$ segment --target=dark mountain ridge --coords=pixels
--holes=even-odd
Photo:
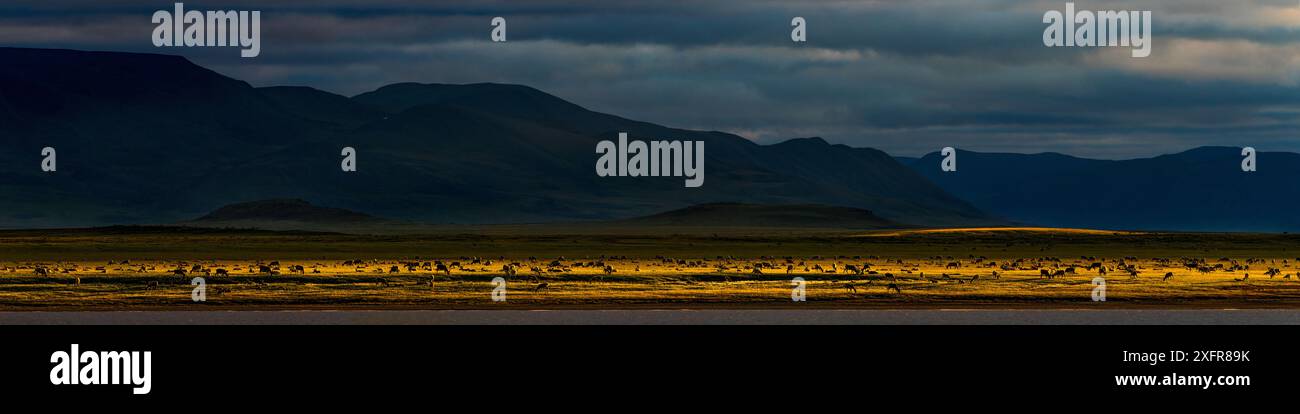
[[[938,153],[929,154],[909,166],[946,190],[984,210],[1018,222],[1046,226],[1149,230],[1234,231],[1300,231],[1300,215],[1296,208],[1300,189],[1300,154],[1285,152],[1257,152],[1257,172],[1242,172],[1241,147],[1201,147],[1179,153],[1132,160],[1094,160],[1053,153],[1030,154],[983,153],[957,150],[957,172],[944,173],[939,168],[941,157]]]
[[[819,205],[760,205],[736,203],[709,203],[684,208],[643,217],[620,221],[622,224],[663,226],[674,227],[678,226],[693,227],[767,227],[862,229],[878,229],[907,227],[898,223],[883,219],[866,210],[854,208]]]
[[[280,200],[265,200],[237,203],[220,207],[212,212],[194,220],[194,222],[253,221],[295,221],[313,223],[349,223],[373,221],[381,221],[369,215],[344,209],[316,206],[304,200],[298,199],[282,199]]]
[[[510,223],[614,219],[640,216],[704,203],[819,204],[865,209],[887,220],[916,225],[981,225],[1003,223],[950,195],[881,151],[828,144],[817,138],[764,146],[728,133],[676,129],[595,112],[526,86],[494,84],[394,84],[350,98],[305,87],[254,88],[175,56],[62,50],[0,48],[0,131],[6,150],[0,152],[0,227],[54,227],[178,222],[240,200],[299,199],[393,219],[437,223]],[[594,171],[596,141],[616,139],[617,132],[628,132],[633,139],[705,141],[705,187],[685,189],[680,178],[599,178]],[[58,172],[39,171],[39,149],[46,146],[58,148]],[[356,147],[358,172],[339,170],[341,147]]]

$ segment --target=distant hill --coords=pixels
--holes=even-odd
[[[983,153],[957,150],[957,172],[945,173],[939,169],[941,157],[936,153],[929,154],[909,166],[946,190],[983,210],[1016,222],[1045,226],[1145,230],[1240,231],[1300,231],[1300,178],[1300,153],[1262,152],[1257,155],[1258,172],[1241,172],[1241,148],[1202,147],[1180,153],[1149,158],[1117,161],[1087,159],[1054,153],[1032,154]]]
[[[202,217],[175,223],[179,226],[219,230],[248,231],[301,232],[315,234],[333,233],[372,234],[415,233],[433,230],[438,228],[417,223],[382,218],[346,209],[316,206],[302,199],[273,199],[236,203],[220,207]]]
[[[883,219],[866,210],[854,208],[819,205],[762,205],[731,203],[710,203],[622,221],[621,224],[663,226],[706,227],[787,227],[810,228],[863,229],[874,229],[907,227],[898,223]]]
[[[165,225],[115,225],[111,226],[80,228],[34,229],[0,230],[0,235],[11,236],[18,236],[47,237],[52,235],[109,236],[134,235],[304,235],[323,235],[340,234],[333,232],[290,230],[273,230],[250,228],[241,228],[206,226]]]
[[[337,127],[352,128],[382,118],[386,113],[345,97],[307,87],[286,87],[278,86],[258,88],[256,90],[268,99],[280,109],[305,119]]]
[[[909,166],[917,162],[920,158],[916,157],[898,156],[894,156],[893,158],[903,165]]]
[[[279,199],[237,203],[221,207],[210,213],[194,220],[199,223],[239,221],[293,221],[311,223],[349,223],[382,221],[372,216],[344,209],[315,206],[304,200],[298,199]]]
[[[916,225],[994,225],[1002,222],[949,194],[879,150],[832,145],[816,137],[763,146],[733,134],[676,129],[592,111],[528,86],[493,84],[392,84],[351,98],[303,87],[254,88],[175,56],[145,54],[0,47],[0,135],[6,147],[0,153],[0,228],[89,226],[180,222],[241,200],[297,199],[398,220],[458,224],[596,221],[635,217],[704,203],[823,204],[867,209],[887,220]],[[690,140],[706,142],[705,183],[702,188],[684,188],[681,178],[602,178],[595,176],[595,143],[616,138],[619,131],[641,140]],[[59,171],[45,174],[37,168],[40,147],[58,148]],[[356,147],[358,172],[340,172],[340,149]]]

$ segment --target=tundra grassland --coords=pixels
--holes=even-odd
[[[0,310],[109,310],[368,309],[777,308],[800,307],[833,308],[1300,308],[1300,236],[1280,234],[1164,233],[1025,228],[864,231],[729,229],[724,230],[501,226],[478,228],[452,228],[426,234],[359,235],[318,232],[282,232],[172,227],[120,227],[72,230],[0,231]],[[206,301],[192,301],[195,277],[204,278]],[[1106,302],[1093,301],[1096,277],[1105,278]],[[791,301],[796,277],[803,279],[806,302]],[[491,300],[498,276],[506,281],[504,303]]]

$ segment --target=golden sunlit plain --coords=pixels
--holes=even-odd
[[[163,230],[125,231],[7,232],[0,235],[0,308],[15,310],[80,309],[237,309],[424,308],[428,309],[770,307],[873,308],[982,307],[1038,308],[1123,307],[1194,308],[1291,308],[1300,303],[1300,237],[1280,235],[1119,232],[1032,228],[999,228],[858,232],[791,231],[780,234],[715,234],[700,231],[651,235],[613,232],[569,234],[452,234],[369,236],[337,234],[210,230]],[[198,304],[191,299],[193,277],[203,277],[207,300]],[[506,279],[506,302],[492,302],[493,278]],[[807,302],[791,301],[796,277],[803,279]],[[1092,301],[1097,277],[1104,277],[1107,301]]]

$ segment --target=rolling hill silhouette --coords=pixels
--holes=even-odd
[[[833,145],[813,136],[765,146],[725,132],[677,129],[595,112],[527,86],[496,84],[393,84],[350,98],[306,87],[254,87],[169,55],[40,49],[0,48],[0,169],[0,227],[53,227],[180,222],[242,200],[299,199],[392,219],[436,223],[510,223],[626,219],[711,203],[835,206],[868,210],[881,219],[906,225],[963,226],[1017,223],[1071,227],[1232,231],[1290,231],[1300,229],[1300,216],[1294,213],[1300,182],[1300,153],[1260,152],[1258,172],[1241,173],[1239,148],[1207,147],[1152,158],[1116,161],[1084,159],[1061,154],[1000,154],[959,151],[959,173],[940,173],[938,153],[919,158],[895,157],[873,149]],[[680,178],[599,178],[594,174],[595,142],[615,138],[619,131],[642,140],[697,140],[706,142],[705,186],[684,189]],[[338,167],[342,146],[357,147],[359,172],[343,173]],[[58,172],[39,171],[41,147],[58,148]]]
[[[759,145],[733,134],[676,129],[595,112],[526,86],[494,84],[394,84],[350,98],[304,87],[255,88],[170,55],[38,49],[0,48],[0,127],[5,149],[0,155],[0,227],[37,227],[178,222],[241,200],[296,199],[393,219],[438,223],[508,223],[615,219],[641,216],[704,203],[819,204],[866,209],[884,219],[900,223],[938,226],[1002,223],[948,193],[881,151],[828,144],[819,138],[797,139],[774,145]],[[595,176],[595,142],[615,138],[619,131],[642,140],[693,140],[706,142],[705,187],[684,189],[680,178],[602,178]],[[357,173],[345,173],[339,170],[340,150],[347,145],[358,149]],[[41,147],[58,148],[58,172],[39,171]]]
[[[265,200],[237,203],[220,207],[210,213],[196,219],[192,222],[209,223],[244,221],[295,221],[315,223],[350,223],[380,221],[382,220],[366,214],[343,209],[316,206],[304,200],[296,199],[284,199],[282,200]]]
[[[1257,154],[1258,171],[1249,173],[1241,171],[1241,148],[1203,147],[1183,152],[1150,158],[1115,161],[1086,159],[1055,153],[1031,154],[982,153],[958,150],[958,170],[950,173],[940,171],[940,154],[931,153],[910,164],[912,168],[949,192],[984,210],[1018,222],[1049,226],[1149,230],[1248,231],[1300,231],[1300,216],[1297,209],[1300,186],[1300,154],[1283,152],[1261,152]]]
[[[623,220],[620,224],[663,226],[709,227],[788,227],[811,228],[864,229],[880,229],[905,227],[898,223],[883,219],[866,210],[854,208],[817,205],[761,205],[734,203],[709,203],[633,219]]]

